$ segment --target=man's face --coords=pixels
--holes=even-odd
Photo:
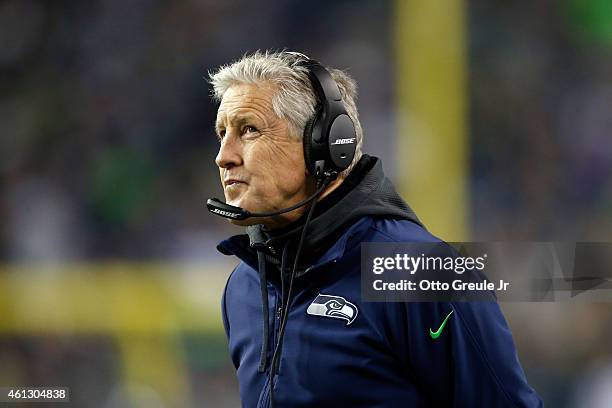
[[[216,128],[220,141],[220,146],[216,161],[220,171],[220,176],[226,201],[230,205],[241,207],[251,212],[266,212],[285,208],[307,197],[310,190],[307,186],[302,141],[289,137],[287,120],[276,117],[272,107],[272,98],[275,92],[272,87],[247,84],[240,84],[231,87],[225,92],[217,113]],[[231,221],[236,224],[243,225],[263,223],[270,227],[281,226],[298,218],[303,208],[271,219],[252,218],[242,221]]]

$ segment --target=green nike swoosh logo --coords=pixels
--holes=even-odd
[[[430,327],[429,332],[432,339],[437,339],[440,335],[446,324],[448,320],[452,314],[454,310],[451,310],[441,324],[437,331],[433,332]]]

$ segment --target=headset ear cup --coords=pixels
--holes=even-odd
[[[312,145],[313,141],[313,137],[312,133],[315,122],[318,116],[318,112],[315,113],[312,118],[308,120],[304,129],[303,138],[303,143],[304,157],[306,168],[310,174],[314,176],[315,169],[315,165],[314,154]]]

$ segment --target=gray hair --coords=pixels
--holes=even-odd
[[[238,60],[222,66],[215,73],[209,73],[209,81],[213,87],[213,98],[217,101],[221,101],[226,91],[233,85],[245,83],[259,85],[265,83],[272,84],[277,88],[272,100],[272,107],[277,116],[288,121],[290,136],[302,140],[304,129],[308,121],[314,114],[317,103],[316,95],[308,75],[308,70],[300,64],[309,58],[302,54],[289,52],[257,51],[252,54],[247,54]],[[345,109],[355,125],[356,137],[356,152],[353,160],[349,167],[339,175],[345,178],[362,156],[362,151],[363,130],[359,121],[356,104],[357,88],[356,82],[344,71],[326,67],[339,87]]]

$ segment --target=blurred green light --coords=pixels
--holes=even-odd
[[[575,28],[574,34],[581,39],[591,42],[600,42],[612,45],[612,0],[569,0],[567,4],[567,9],[568,15]]]

